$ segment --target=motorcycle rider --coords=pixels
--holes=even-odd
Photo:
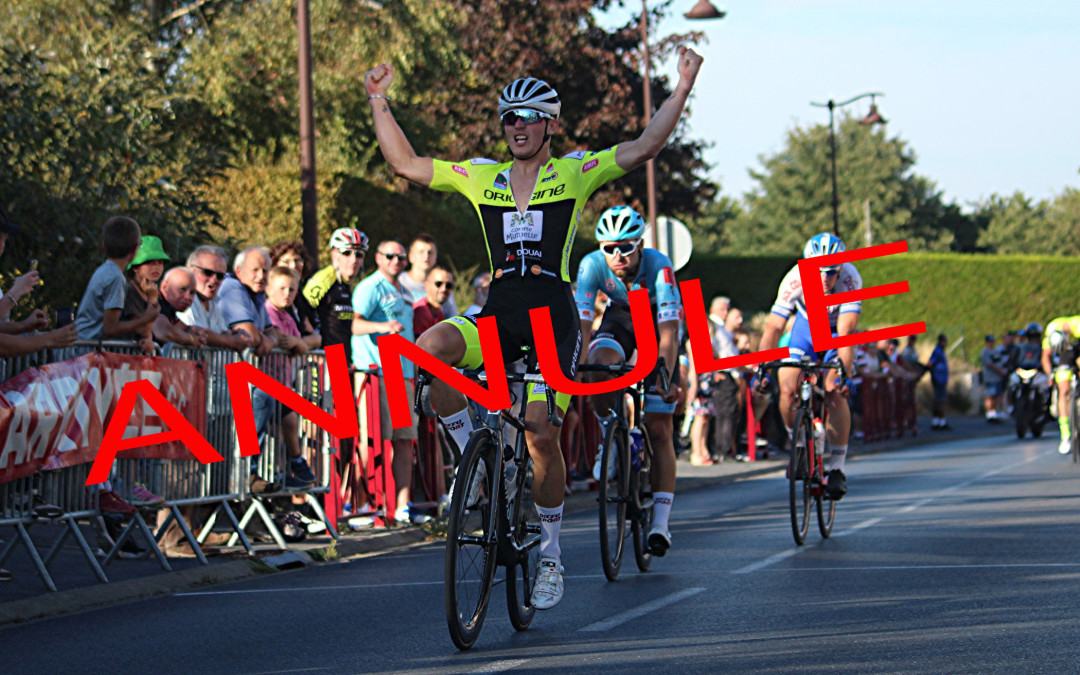
[[[1021,340],[1016,346],[1014,358],[1014,367],[1009,377],[1007,396],[1011,413],[1015,409],[1017,394],[1021,391],[1022,379],[1020,371],[1033,370],[1037,371],[1030,384],[1039,395],[1036,400],[1044,404],[1049,400],[1049,378],[1042,368],[1041,359],[1041,351],[1042,325],[1036,322],[1030,322],[1018,333]]]

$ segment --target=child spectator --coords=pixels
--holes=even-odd
[[[80,340],[124,339],[134,333],[144,332],[156,319],[160,311],[156,303],[144,315],[128,320],[121,320],[121,314],[125,304],[128,284],[122,272],[135,257],[141,242],[141,235],[138,223],[131,218],[120,216],[108,219],[103,227],[102,239],[107,259],[94,272],[78,306],[75,322]]]
[[[160,311],[156,301],[142,316],[128,320],[121,320],[121,313],[125,305],[127,283],[122,272],[135,257],[141,242],[141,233],[138,223],[129,217],[117,216],[107,220],[103,226],[102,239],[107,259],[94,272],[79,304],[75,322],[80,340],[124,339],[134,333],[145,333],[156,319]],[[110,483],[106,480],[99,491],[99,507],[102,512],[124,515],[134,514],[135,508],[111,489]]]
[[[265,308],[271,323],[281,332],[277,344],[280,349],[289,350],[298,355],[302,355],[308,353],[308,347],[301,337],[300,331],[290,310],[298,292],[299,276],[295,271],[287,267],[279,266],[271,269],[267,276]],[[285,409],[281,422],[282,432],[290,462],[290,470],[285,474],[285,487],[302,488],[310,486],[316,478],[303,457],[299,443],[299,418],[295,411]],[[284,381],[285,386],[292,386],[291,381]],[[291,379],[291,372],[286,376]]]
[[[271,268],[281,266],[295,271],[299,280],[299,288],[303,288],[310,276],[305,274],[309,258],[303,243],[298,240],[288,240],[274,245],[270,250]],[[308,349],[319,349],[322,344],[318,314],[303,295],[298,293],[288,309]]]

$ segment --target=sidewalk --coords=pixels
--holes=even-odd
[[[257,559],[236,551],[208,557],[211,565],[201,567],[194,558],[169,558],[173,572],[164,572],[154,559],[117,560],[104,569],[111,583],[99,584],[74,543],[67,544],[49,568],[60,592],[49,593],[35,572],[24,549],[19,548],[4,565],[16,576],[12,582],[0,583],[0,626],[63,615],[242,579],[290,568],[321,564],[318,560],[360,558],[414,545],[431,538],[427,530],[415,527],[370,528],[359,532],[344,532],[329,557],[327,551],[333,541],[328,537],[311,537],[284,553],[268,545],[256,545]],[[984,436],[1011,434],[1014,427],[1007,421],[993,426],[976,416],[950,418],[950,431],[931,431],[929,418],[920,418],[918,435],[866,444],[855,441],[850,448],[851,457],[897,450],[924,444]],[[694,467],[684,460],[678,463],[677,493],[780,471],[786,464],[787,454],[774,452],[770,459],[754,462],[726,461],[706,467]],[[566,514],[596,509],[596,491],[580,490],[566,498]],[[58,525],[41,524],[30,529],[40,548],[48,548],[61,531]],[[0,535],[5,540],[15,535],[14,528],[2,528]]]

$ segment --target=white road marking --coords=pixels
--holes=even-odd
[[[519,659],[515,660],[507,660],[495,661],[468,672],[476,674],[498,673],[507,671],[527,663],[530,659]]]
[[[612,616],[579,629],[580,632],[599,632],[606,631],[679,601],[705,591],[704,587],[697,587],[687,589],[649,602],[627,611]]]
[[[953,492],[963,489],[992,476],[1009,471],[1031,462],[1043,455],[1050,454],[1048,451],[1031,455],[1023,460],[988,471],[964,482],[940,490],[932,497],[926,498],[898,510],[897,513],[910,513],[933,502],[937,499]],[[806,548],[800,547],[772,555],[760,561],[753,563],[732,571],[732,574],[745,574],[765,568],[782,561],[795,555]],[[866,520],[842,531],[832,534],[834,538],[844,537],[877,524],[882,521],[884,517],[879,517]],[[926,566],[925,569],[936,569],[936,566]],[[830,568],[834,569],[861,569],[859,568]],[[864,569],[891,569],[886,567]],[[814,568],[824,570],[829,568]],[[919,569],[919,567],[914,567],[910,569]],[[907,569],[905,568],[891,568],[895,569]]]
[[[800,568],[792,567],[769,570],[773,572],[838,571],[895,571],[918,570],[963,569],[1034,568],[1075,568],[1080,567],[1080,561],[1071,563],[1014,563],[933,565],[883,566],[818,567],[808,568]]]

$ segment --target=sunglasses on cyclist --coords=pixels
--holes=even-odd
[[[364,257],[365,253],[363,250],[353,249],[337,249],[338,253],[343,256],[348,257]]]
[[[224,272],[219,272],[199,266],[191,266],[193,267],[201,272],[204,276],[208,278],[213,277],[220,281],[224,280],[226,273]]]
[[[618,253],[625,257],[627,257],[635,251],[641,243],[641,239],[625,242],[606,242],[601,244],[600,248],[606,256],[613,257]]]
[[[828,279],[837,276],[840,270],[839,268],[822,268],[822,271]]]
[[[549,116],[534,110],[519,110],[515,111],[509,111],[502,116],[502,121],[505,126],[515,126],[519,119],[526,125],[534,124],[544,119],[550,119]]]

